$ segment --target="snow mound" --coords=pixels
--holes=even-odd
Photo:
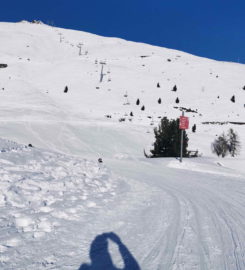
[[[21,145],[9,140],[1,139],[0,137],[0,152],[4,152],[15,151],[22,150],[23,148],[27,148],[27,146]]]
[[[91,161],[78,159],[54,152],[50,152],[35,148],[26,147],[12,142],[1,139],[0,144],[1,151],[0,156],[0,206],[1,214],[0,221],[1,225],[0,246],[0,268],[4,270],[4,266],[17,251],[20,254],[25,253],[27,257],[34,250],[40,255],[38,256],[42,262],[42,256],[46,251],[38,250],[38,246],[48,246],[52,238],[52,245],[59,245],[60,238],[56,234],[68,234],[73,227],[72,233],[74,233],[74,222],[86,221],[87,212],[95,211],[103,206],[103,197],[106,204],[113,199],[114,194],[114,190],[116,186],[110,173],[104,166]],[[15,260],[16,265],[27,262],[20,257]],[[22,265],[25,269],[29,269],[27,266]],[[10,233],[3,233],[8,230]],[[33,265],[30,269],[34,269]]]

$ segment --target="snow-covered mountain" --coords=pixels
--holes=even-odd
[[[197,124],[197,134],[190,142],[193,149],[200,148],[201,153],[210,154],[210,144],[217,133],[215,126],[200,125],[204,122],[220,121],[244,122],[245,110],[245,78],[245,66],[240,64],[220,62],[198,57],[178,51],[137,43],[130,42],[115,38],[106,38],[82,32],[51,27],[43,24],[33,24],[26,22],[18,23],[0,23],[0,55],[1,63],[8,64],[7,68],[0,69],[1,104],[0,109],[1,133],[9,139],[24,143],[32,142],[37,145],[66,151],[69,144],[69,152],[77,153],[78,150],[71,151],[79,144],[84,146],[80,153],[89,154],[92,149],[84,150],[92,147],[94,138],[99,132],[96,127],[98,122],[102,133],[98,136],[108,136],[107,131],[111,126],[114,131],[119,130],[117,136],[124,134],[122,130],[135,129],[139,126],[144,126],[143,131],[139,128],[139,135],[146,132],[152,131],[152,127],[158,124],[160,116],[178,117],[180,113],[179,107],[194,110],[185,114],[190,118],[190,125]],[[154,138],[150,137],[148,141],[142,139],[139,151],[146,147],[147,142],[151,143]],[[93,131],[90,136],[85,132],[84,125],[88,125]],[[106,63],[103,67],[103,79],[100,83],[102,63]],[[203,147],[196,137],[203,136]],[[69,87],[68,92],[64,93],[65,86]],[[178,91],[172,91],[175,84]],[[227,130],[229,126],[225,125],[222,129]],[[234,94],[235,102],[230,101]],[[135,104],[139,97],[140,105]],[[102,147],[101,154],[107,151]],[[18,125],[18,131],[12,131]],[[239,134],[243,133],[238,126]],[[161,97],[161,105],[157,102]],[[124,118],[126,122],[118,122]],[[178,97],[180,103],[175,103]],[[110,135],[109,142],[113,139]],[[87,137],[93,137],[92,141]],[[141,110],[144,105],[145,111]],[[128,148],[125,143],[123,147]],[[74,136],[74,140],[69,139]]]
[[[52,27],[39,22],[33,23],[24,21],[17,23],[0,23],[0,138],[0,208],[0,269],[78,269],[81,264],[89,261],[90,244],[97,235],[112,231],[118,234],[138,262],[141,270],[175,269],[245,269],[244,258],[245,250],[244,217],[245,173],[244,167],[245,155],[245,65],[214,61],[174,50],[131,42],[116,38],[106,38],[83,32]],[[188,130],[190,150],[199,150],[203,157],[198,159],[187,159],[181,164],[175,159],[145,159],[143,149],[149,150],[153,141],[153,128],[158,125],[161,117],[177,118],[183,109],[190,120],[190,126],[197,125],[195,134]],[[240,156],[233,158],[218,159],[211,152],[210,145],[219,134],[231,127],[238,133],[242,146]],[[123,261],[115,243],[108,238],[110,253],[115,265],[123,268]],[[98,158],[104,159],[102,164],[97,162]],[[136,104],[138,98],[141,104]],[[30,144],[35,147],[24,146]]]

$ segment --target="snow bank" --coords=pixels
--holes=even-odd
[[[6,269],[5,264],[13,258],[15,252],[21,253],[25,251],[25,260],[18,255],[15,260],[10,266],[16,269],[38,269],[33,266],[29,266],[27,261],[31,259],[33,250],[38,254],[39,261],[45,261],[46,256],[44,251],[38,250],[38,246],[45,247],[52,241],[52,245],[58,247],[60,239],[56,234],[74,234],[74,223],[79,221],[81,224],[86,223],[86,216],[89,211],[100,209],[103,204],[110,202],[115,194],[116,183],[108,170],[102,165],[91,161],[78,159],[53,152],[46,151],[17,144],[13,142],[0,139],[0,209],[1,215],[0,219],[1,227],[0,244],[0,263],[1,269]]]

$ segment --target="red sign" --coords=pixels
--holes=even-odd
[[[188,129],[189,127],[189,118],[184,116],[180,116],[179,127],[179,129]]]

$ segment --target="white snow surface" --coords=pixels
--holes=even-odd
[[[0,261],[1,269],[37,269],[44,268],[51,262],[48,262],[49,257],[55,253],[59,254],[52,264],[57,262],[55,267],[59,268],[61,256],[68,256],[67,251],[69,243],[73,246],[79,245],[78,240],[81,228],[81,220],[86,223],[91,222],[91,213],[95,214],[106,205],[110,203],[115,195],[116,183],[112,176],[104,166],[100,166],[96,163],[85,160],[81,160],[52,152],[19,145],[5,140],[0,140],[1,153],[0,166],[0,204],[1,210]],[[77,255],[80,251],[77,247]],[[62,251],[60,254],[58,248]]]
[[[198,57],[178,51],[112,38],[102,37],[83,32],[51,27],[44,24],[32,24],[25,21],[18,23],[0,23],[0,63],[7,64],[8,68],[0,68],[0,180],[0,269],[78,269],[84,263],[92,263],[89,255],[91,244],[96,236],[109,232],[117,234],[136,260],[141,270],[178,270],[245,270],[245,125],[237,125],[245,121],[245,66],[237,63],[226,63]],[[189,149],[198,150],[202,157],[194,159],[184,159],[183,164],[174,158],[156,159],[146,159],[143,154],[143,148],[148,152],[154,139],[152,130],[164,115],[174,119],[180,115],[180,109],[175,107],[183,107],[197,111],[185,113],[190,119],[190,126],[197,124],[196,134],[187,130],[190,140]],[[225,132],[231,127],[238,133],[242,147],[239,157],[218,158],[211,153],[210,145],[218,134]],[[110,255],[116,267],[123,269],[123,259],[115,243],[108,240]],[[102,62],[104,63],[102,83],[100,77]],[[206,124],[202,122],[223,122],[223,124]],[[81,56],[77,44],[82,43]],[[229,99],[235,94],[235,104]],[[98,158],[102,158],[104,163],[97,163]],[[68,85],[68,92],[64,93],[64,87]],[[178,91],[171,91],[175,84]],[[181,102],[175,104],[177,96]],[[35,147],[27,147],[30,142]],[[140,105],[135,104],[139,97]]]

